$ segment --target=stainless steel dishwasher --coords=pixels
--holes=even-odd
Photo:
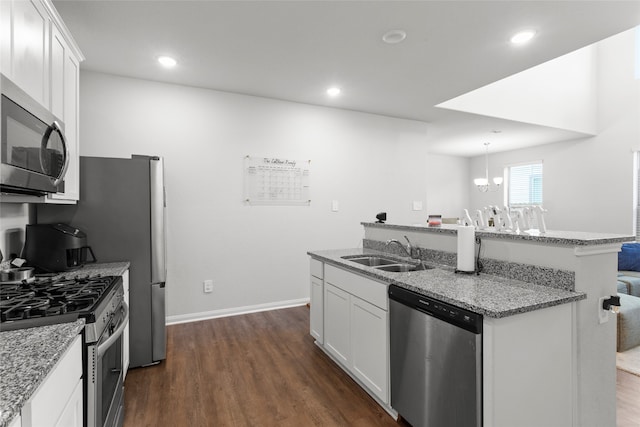
[[[414,427],[469,427],[482,425],[482,315],[419,294],[391,284],[389,288],[390,322],[391,402],[391,406],[408,422]]]

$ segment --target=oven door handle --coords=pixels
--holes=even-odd
[[[129,308],[126,302],[122,301],[122,309],[124,313],[124,316],[118,327],[116,329],[106,341],[98,346],[97,351],[98,357],[102,357],[108,350],[115,341],[123,334],[124,330],[128,324],[129,316]]]

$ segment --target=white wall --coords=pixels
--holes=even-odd
[[[431,160],[426,142],[427,127],[425,123],[182,86],[172,85],[82,71],[80,90],[80,126],[81,156],[127,157],[133,153],[165,156],[169,227],[168,240],[168,315],[177,316],[308,298],[308,263],[306,251],[360,246],[363,233],[361,221],[373,221],[377,212],[386,211],[391,223],[424,223],[427,213],[456,214],[467,203],[466,160],[442,155]],[[247,155],[311,160],[311,207],[246,206],[243,202],[243,158]],[[214,279],[214,293],[203,295],[201,282],[206,279]],[[414,200],[424,202],[424,210],[415,212],[410,209]],[[339,200],[339,212],[331,212],[331,200]],[[434,183],[446,183],[446,192]]]
[[[629,31],[597,43],[597,58],[598,124],[599,132],[597,136],[490,155],[490,177],[502,174],[502,168],[508,165],[539,160],[543,160],[543,205],[548,211],[544,218],[548,229],[634,234],[633,209],[633,150],[640,150],[640,81],[634,77],[634,49],[638,48],[634,43],[634,31]],[[503,192],[481,194],[470,185],[470,208],[475,209],[491,204],[504,205]],[[474,157],[470,163],[470,176],[475,177],[484,175],[484,157]]]
[[[569,130],[592,135],[597,132],[595,120],[597,109],[596,73],[595,62],[597,45],[591,45],[560,57],[554,59],[442,103],[439,107],[545,126]]]

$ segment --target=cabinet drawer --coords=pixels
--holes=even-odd
[[[347,292],[373,304],[386,311],[388,310],[388,284],[374,280],[331,265],[325,265],[324,271],[325,275],[325,282],[329,283]]]
[[[310,263],[310,271],[311,275],[320,279],[323,279],[324,275],[323,274],[323,262],[313,258],[311,258]]]

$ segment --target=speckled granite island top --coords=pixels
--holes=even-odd
[[[311,251],[307,254],[321,261],[397,285],[410,290],[438,299],[492,318],[500,318],[562,304],[586,299],[586,294],[579,292],[573,292],[485,274],[475,275],[458,274],[450,267],[425,263],[435,268],[427,270],[402,273],[391,273],[354,263],[342,258],[359,255],[373,255],[397,258],[386,253],[367,249],[358,248],[354,249]]]
[[[628,242],[636,240],[634,235],[626,235],[606,233],[599,233],[572,231],[564,231],[548,230],[544,233],[541,233],[537,230],[531,230],[527,232],[516,232],[485,230],[475,230],[476,237],[495,239],[535,242],[554,245],[575,246],[585,246]],[[371,223],[364,222],[360,224],[366,227],[436,233],[456,235],[458,225],[452,225],[444,224],[438,227],[430,227],[426,225],[406,225]]]
[[[85,323],[83,318],[75,322],[11,331],[0,332],[0,427],[6,427],[20,412],[22,407],[32,395],[82,330]]]

